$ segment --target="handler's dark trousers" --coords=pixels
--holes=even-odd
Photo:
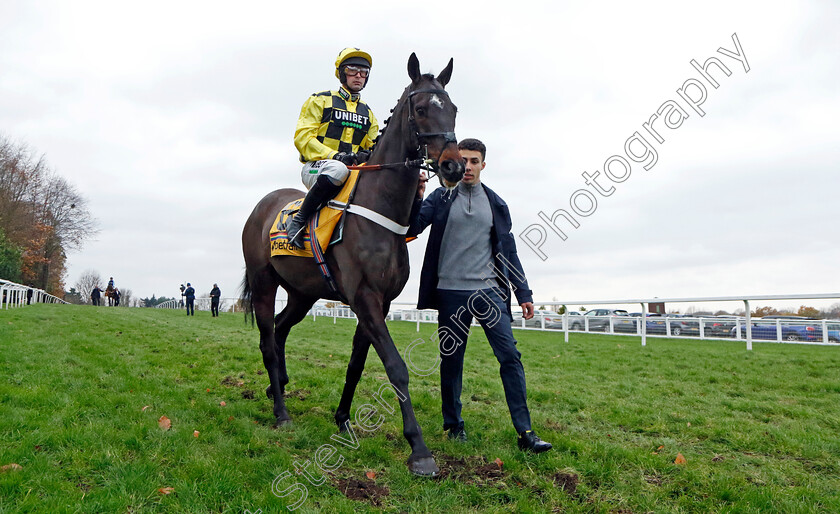
[[[193,315],[194,317],[194,298],[187,298],[186,301],[186,307],[187,315]]]
[[[441,389],[444,430],[463,427],[461,395],[464,357],[469,327],[474,317],[478,320],[500,365],[500,373],[511,418],[517,434],[531,429],[531,421],[526,399],[526,386],[524,370],[512,331],[505,301],[492,289],[477,291],[461,291],[437,289],[439,304],[438,334],[441,357]]]
[[[211,314],[214,318],[215,317],[219,315],[219,309],[220,299],[218,298],[213,298],[211,301]]]

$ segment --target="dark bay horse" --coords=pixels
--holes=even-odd
[[[347,213],[343,242],[329,249],[326,257],[343,299],[329,288],[313,259],[292,256],[270,257],[269,231],[278,211],[290,201],[303,197],[304,192],[294,189],[281,189],[270,193],[257,204],[245,225],[242,238],[246,268],[242,295],[247,311],[256,320],[260,333],[260,347],[270,383],[266,393],[275,402],[273,411],[278,425],[291,421],[283,398],[288,379],[285,358],[286,340],[291,328],[302,320],[314,303],[320,298],[347,301],[358,318],[344,388],[334,418],[340,430],[349,430],[351,403],[371,345],[383,362],[390,384],[399,401],[403,422],[403,432],[412,450],[407,463],[411,472],[420,475],[435,475],[439,470],[425,443],[410,400],[407,368],[388,331],[385,321],[391,302],[400,294],[409,276],[409,261],[405,237],[358,215]],[[457,109],[444,89],[452,74],[452,59],[439,75],[421,74],[417,57],[413,53],[407,62],[411,83],[404,91],[376,144],[368,165],[388,163],[388,167],[375,171],[361,171],[353,203],[374,211],[403,226],[407,226],[418,185],[419,169],[402,164],[425,156],[433,160],[432,166],[448,183],[458,183],[465,170],[457,146],[454,130]],[[288,304],[274,317],[275,295],[280,285],[288,292]]]

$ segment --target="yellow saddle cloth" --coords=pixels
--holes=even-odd
[[[304,241],[304,249],[299,249],[289,244],[286,229],[287,224],[298,210],[303,201],[303,197],[285,205],[278,214],[270,230],[269,236],[270,242],[270,256],[277,256],[291,255],[296,256],[313,257],[311,245],[310,222],[306,225]],[[315,234],[322,250],[325,251],[333,238],[334,231],[342,216],[342,210],[326,206],[315,214],[316,225]],[[347,203],[358,179],[359,171],[350,169],[350,175],[342,188],[333,200]]]

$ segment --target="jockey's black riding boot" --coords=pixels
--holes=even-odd
[[[306,196],[299,210],[292,219],[287,228],[287,233],[290,244],[300,249],[304,249],[304,240],[305,226],[308,219],[339,192],[344,184],[335,185],[327,175],[321,175],[309,191]]]

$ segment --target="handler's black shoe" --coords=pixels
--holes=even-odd
[[[526,451],[530,451],[534,453],[541,453],[552,449],[552,446],[549,442],[542,441],[533,431],[529,430],[520,434],[517,442],[520,450]]]
[[[448,437],[450,440],[454,440],[465,444],[468,440],[466,430],[462,427],[460,428],[453,428],[448,431]]]

